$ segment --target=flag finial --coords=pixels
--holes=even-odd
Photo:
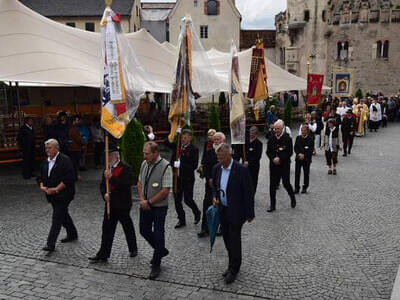
[[[111,7],[113,0],[105,0],[105,3],[107,7]]]

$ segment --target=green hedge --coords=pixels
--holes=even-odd
[[[214,129],[217,131],[221,131],[221,124],[217,108],[213,103],[210,107],[209,111],[208,120],[208,128],[210,129]]]
[[[145,138],[143,132],[142,124],[135,119],[133,119],[128,125],[121,139],[121,146],[122,160],[126,163],[131,167],[133,175],[133,185],[137,184],[141,164],[144,158],[143,155],[143,147],[145,142]]]

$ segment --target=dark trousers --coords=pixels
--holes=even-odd
[[[30,150],[23,150],[23,157],[22,174],[24,179],[28,179],[32,177],[33,175],[34,165],[35,159],[34,161],[35,156],[34,151],[29,149]]]
[[[348,151],[350,153],[352,148],[354,139],[354,135],[352,135],[349,133],[343,133],[342,137],[343,141],[343,148],[344,154],[347,154]]]
[[[94,160],[95,166],[98,166],[102,164],[102,158],[104,154],[104,149],[105,145],[104,142],[96,142],[98,143],[94,143]]]
[[[208,208],[212,205],[213,195],[212,189],[209,184],[208,181],[208,179],[206,179],[205,188],[205,194],[203,202],[203,211],[201,227],[202,231],[204,231],[208,232],[207,218],[206,213]]]
[[[325,151],[326,161],[328,166],[331,167],[332,164],[336,165],[338,162],[338,158],[337,160],[338,154],[338,152],[327,150],[329,151]]]
[[[290,182],[290,164],[286,164],[288,165],[279,165],[281,166],[270,165],[270,204],[271,208],[276,208],[276,192],[277,186],[279,185],[281,178],[284,187],[288,193],[291,199],[295,197],[294,194],[293,188]]]
[[[126,239],[129,251],[130,252],[137,250],[137,246],[136,237],[134,226],[130,214],[130,209],[118,210],[111,208],[110,218],[107,217],[107,213],[105,208],[102,229],[102,236],[101,247],[97,255],[102,258],[109,258],[111,253],[112,246],[116,228],[118,221],[121,223]]]
[[[232,223],[232,220],[229,220],[228,212],[228,208],[221,206],[221,228],[224,242],[226,249],[228,253],[229,263],[228,268],[235,274],[239,272],[242,260],[241,230],[244,223]]]
[[[312,163],[308,162],[299,160],[296,160],[295,165],[295,189],[298,190],[300,189],[300,181],[301,169],[303,169],[304,177],[304,181],[303,188],[306,189],[308,188],[309,184],[310,164]]]
[[[259,174],[260,164],[258,163],[259,164],[249,165],[248,169],[249,169],[250,175],[252,182],[254,191],[254,195],[256,193],[258,182],[258,178]]]
[[[140,233],[143,237],[151,246],[154,250],[153,255],[153,265],[158,266],[161,264],[161,260],[166,251],[165,244],[165,221],[167,213],[168,207],[166,206],[164,207],[154,207],[150,210],[144,210],[140,209],[140,224],[139,222]]]
[[[76,228],[70,215],[69,216],[68,208],[70,201],[58,199],[56,199],[50,202],[53,208],[52,222],[50,230],[47,241],[47,245],[52,248],[54,248],[59,234],[61,230],[61,226],[65,228],[67,233],[67,237],[74,239],[78,237],[77,229]]]
[[[75,175],[75,179],[79,178],[78,177],[78,171],[80,166],[81,152],[72,152],[72,151],[68,153],[68,155],[70,158],[73,164]]]
[[[178,178],[178,187],[177,185],[178,190],[176,194],[174,195],[175,197],[175,206],[179,221],[182,223],[186,223],[185,216],[185,212],[183,208],[182,201],[183,200],[186,205],[190,207],[195,217],[201,213],[193,199],[193,197],[194,179],[192,179],[182,180],[179,176]]]

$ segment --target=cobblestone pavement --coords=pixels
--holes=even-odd
[[[322,151],[315,157],[311,169],[311,183],[308,195],[298,195],[298,206],[291,210],[289,198],[282,187],[277,193],[277,211],[267,214],[269,180],[267,160],[264,153],[256,201],[256,220],[243,228],[243,264],[237,280],[231,285],[225,285],[221,276],[227,265],[227,257],[222,240],[218,238],[212,254],[209,253],[209,239],[197,239],[198,225],[193,225],[191,212],[186,208],[188,226],[180,230],[173,229],[177,220],[172,202],[167,219],[166,240],[170,255],[163,260],[162,273],[156,282],[147,279],[152,252],[146,242],[138,235],[139,254],[136,258],[130,258],[121,227],[118,227],[111,258],[107,264],[90,265],[86,257],[96,254],[100,244],[103,204],[98,193],[100,170],[82,172],[83,180],[78,184],[76,197],[69,209],[79,231],[79,239],[76,243],[58,244],[55,252],[48,256],[42,252],[49,228],[51,209],[33,181],[20,180],[19,168],[2,166],[0,170],[0,298],[54,298],[175,299],[251,299],[256,298],[279,299],[389,299],[400,261],[400,213],[399,190],[400,166],[400,125],[389,124],[389,128],[356,139],[352,154],[348,157],[339,157],[338,176],[328,175]],[[204,188],[202,180],[196,180],[195,201],[201,205]],[[131,211],[138,234],[138,202]]]

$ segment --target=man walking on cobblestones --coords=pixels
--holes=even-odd
[[[247,221],[250,222],[254,219],[254,201],[252,184],[248,168],[233,160],[230,146],[223,142],[216,150],[219,163],[213,168],[213,193],[214,195],[213,204],[220,207],[221,226],[224,243],[228,253],[229,263],[228,268],[222,275],[228,285],[235,280],[240,268],[242,260],[241,232],[243,224]]]
[[[172,171],[168,161],[160,157],[158,144],[154,142],[148,142],[144,145],[143,152],[145,160],[141,166],[138,184],[138,192],[140,199],[140,233],[151,246],[154,250],[151,262],[152,268],[149,278],[154,279],[158,277],[161,271],[160,267],[162,258],[168,255],[169,251],[165,247],[165,223],[168,207],[168,198],[170,190],[172,187]]]
[[[79,237],[75,226],[68,212],[68,207],[71,201],[73,200],[75,192],[75,180],[76,178],[74,168],[72,162],[69,157],[59,152],[59,143],[54,139],[50,139],[45,142],[45,149],[48,160],[43,162],[39,179],[40,188],[43,193],[46,194],[47,201],[52,205],[53,209],[52,222],[46,245],[43,249],[45,251],[51,252],[55,250],[55,245],[62,226],[67,230],[67,237],[61,240],[62,243],[73,241]]]
[[[293,209],[296,205],[295,195],[290,180],[290,169],[291,157],[293,153],[293,146],[291,137],[286,133],[284,131],[285,126],[283,120],[277,120],[274,125],[274,135],[268,140],[267,149],[267,155],[270,161],[270,208],[266,211],[273,212],[276,208],[276,189],[282,177],[283,184],[291,199],[291,206]]]
[[[109,158],[111,170],[105,169],[100,187],[101,194],[105,201],[110,201],[110,215],[107,217],[107,210],[105,205],[102,232],[101,248],[95,256],[88,259],[93,263],[100,262],[106,262],[110,256],[117,223],[120,222],[124,231],[130,254],[130,257],[137,257],[137,245],[135,231],[133,223],[130,214],[132,203],[131,189],[132,183],[132,172],[129,166],[120,161],[120,156],[117,147],[110,147],[109,154]],[[110,188],[110,193],[107,195],[106,188],[106,182],[105,178],[109,180]]]

